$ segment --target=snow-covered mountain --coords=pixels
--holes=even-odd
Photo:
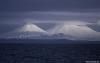
[[[27,24],[20,28],[15,31],[20,32],[47,32],[45,31],[41,28],[34,24],[28,23]]]
[[[19,27],[19,28],[14,30],[14,31],[7,33],[0,37],[1,38],[10,38],[25,39],[62,39],[77,40],[92,40],[90,41],[96,40],[100,40],[100,32],[98,32],[92,29],[87,26],[89,24],[90,26],[91,23],[80,22],[76,21],[78,22],[67,22],[56,24],[55,27],[51,28],[53,29],[46,30],[46,31],[34,24],[30,23],[28,23],[22,26],[23,27]]]
[[[16,38],[20,39],[18,38],[23,39],[28,39],[41,38],[41,36],[44,36],[48,33],[41,28],[34,24],[28,23],[19,28],[11,32],[7,33],[2,36],[2,38]]]
[[[87,26],[85,25],[87,24],[77,24],[71,23],[73,24],[69,23],[71,24],[67,23],[62,23],[64,24],[59,24],[61,25],[56,26],[52,29],[50,31],[50,35],[57,35],[55,36],[59,35],[63,35],[64,36],[58,38],[64,38],[74,40],[100,40],[100,32],[97,32],[93,30]],[[77,23],[77,22],[76,21],[76,23]],[[78,21],[78,23],[79,23],[79,22]]]

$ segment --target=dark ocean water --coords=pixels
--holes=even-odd
[[[36,40],[30,40],[31,42],[29,42],[29,40],[18,40],[16,41],[16,40],[14,41],[13,39],[12,42],[11,42],[11,40],[8,40],[8,41],[5,40],[5,41],[2,40],[0,42],[2,43],[0,43],[0,63],[86,63],[86,61],[99,61],[100,60],[100,44],[96,44],[97,43],[94,44],[89,42],[89,43],[87,43],[86,42],[83,44],[83,43],[79,43],[78,41],[77,44],[71,42],[71,43],[64,43],[64,41],[67,42],[67,41],[64,40],[62,41],[62,40],[61,41],[59,40],[57,44],[57,40],[52,40],[50,45],[50,43],[46,43],[46,42],[50,42],[50,40],[48,41],[47,40],[39,40],[39,41],[36,41]],[[40,43],[40,42],[46,41],[44,43]],[[6,42],[6,43],[3,43],[3,42]],[[24,43],[24,42],[27,42],[27,43]],[[56,42],[53,44],[53,42]],[[68,42],[70,42],[69,40]],[[8,44],[7,42],[9,42]],[[21,42],[20,44],[19,42]],[[63,42],[62,44],[61,42]],[[22,41],[24,41],[22,42]],[[38,42],[36,43],[36,42]],[[10,42],[11,42],[11,43]],[[12,43],[13,42],[13,43]],[[17,42],[18,42],[18,43]],[[32,43],[33,42],[33,43]]]

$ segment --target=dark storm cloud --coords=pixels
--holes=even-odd
[[[84,9],[91,8],[89,9],[93,8],[91,9],[96,8],[100,8],[100,3],[99,5],[100,1],[100,0],[0,0],[0,10],[3,11],[28,11],[41,10],[39,11],[44,10],[61,10],[76,9]]]

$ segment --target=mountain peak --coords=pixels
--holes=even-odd
[[[13,31],[7,33],[0,37],[3,38],[15,38],[26,39],[31,38],[29,39],[33,38],[32,39],[36,38],[40,38],[40,37],[45,35],[46,33],[46,31],[36,25],[31,23],[28,23],[24,25],[23,26],[18,28],[19,29],[16,29]]]
[[[28,23],[24,25],[24,26],[17,30],[20,32],[46,32],[44,30],[36,25],[31,23]]]
[[[65,23],[60,25],[59,25],[53,28],[50,32],[52,35],[57,34],[63,34],[63,37],[64,35],[67,39],[68,37],[72,39],[73,38],[77,40],[82,40],[80,39],[87,40],[93,40],[91,39],[96,40],[100,39],[97,37],[100,37],[100,33],[93,30],[87,26],[82,24],[78,25],[79,24],[70,24],[66,23],[68,24]]]

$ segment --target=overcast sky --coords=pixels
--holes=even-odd
[[[9,21],[18,22],[15,20],[22,21],[26,20],[28,19],[32,21],[32,20],[34,21],[35,20],[48,21],[48,20],[52,21],[56,21],[61,20],[59,21],[75,20],[85,20],[83,21],[87,20],[86,21],[88,20],[92,22],[95,22],[99,20],[100,14],[100,0],[0,0],[0,22]],[[18,13],[8,13],[10,12],[6,13],[5,11],[11,11],[9,12],[17,11]],[[21,11],[28,11],[24,13],[19,13]],[[91,13],[90,11],[91,11],[93,10],[96,11]],[[81,11],[83,11],[86,10],[86,12],[79,12]],[[80,11],[78,12],[74,12],[76,11]]]
[[[61,11],[59,10],[63,11],[73,9],[96,9],[100,8],[100,0],[0,0],[0,11],[41,11],[52,10],[56,10]]]

